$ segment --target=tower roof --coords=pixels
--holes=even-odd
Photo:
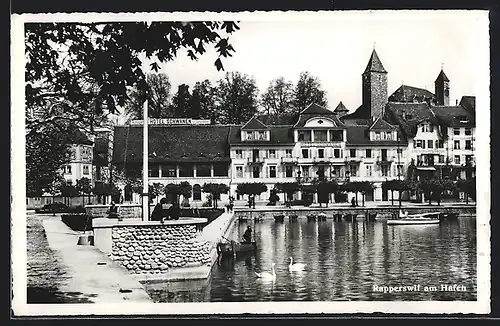
[[[365,73],[370,72],[374,72],[387,73],[387,72],[384,68],[375,50],[375,48],[372,53],[367,66],[364,72]]]
[[[440,82],[442,81],[449,82],[449,80],[447,76],[446,75],[443,70],[441,70],[435,82]]]
[[[347,112],[349,111],[342,102],[341,100],[340,102],[334,110],[334,112],[338,114],[338,113],[342,113]]]

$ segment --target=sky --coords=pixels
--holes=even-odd
[[[308,71],[318,78],[327,94],[328,108],[334,109],[341,100],[352,113],[361,103],[361,77],[374,47],[388,74],[388,95],[392,94],[401,84],[424,88],[434,92],[434,82],[442,67],[450,80],[450,105],[465,95],[475,95],[478,75],[477,64],[489,59],[488,37],[477,37],[489,32],[484,27],[484,12],[474,11],[343,11],[345,12],[303,13],[272,15],[249,15],[242,17],[239,25],[240,29],[230,36],[230,42],[236,50],[232,57],[223,59],[226,72],[237,71],[254,77],[261,93],[266,89],[270,81],[281,76],[296,84],[301,71]],[[216,54],[212,46],[198,61],[191,61],[182,50],[174,61],[160,65],[162,72],[168,75],[172,85],[172,93],[176,93],[178,84],[185,83],[192,86],[198,81],[206,79],[215,82],[224,76],[225,72],[218,72],[214,65]]]

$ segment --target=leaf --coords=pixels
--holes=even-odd
[[[224,71],[224,68],[222,63],[219,57],[215,62],[215,65],[218,71],[222,71],[220,70]]]

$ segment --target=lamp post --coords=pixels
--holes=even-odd
[[[401,168],[400,161],[400,135],[398,130],[397,135],[397,153],[398,161],[397,166],[398,182],[399,188],[400,188],[398,192],[399,198],[398,197],[399,207],[399,211],[401,211],[402,200],[401,199],[401,171],[400,166]]]
[[[143,112],[143,181],[142,204],[142,221],[149,221],[149,197],[148,190],[149,192],[148,181],[148,170],[149,172],[148,163],[149,158],[148,153],[148,102],[147,99],[144,103]]]

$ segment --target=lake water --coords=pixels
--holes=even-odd
[[[281,223],[270,220],[248,223],[252,226],[258,247],[257,253],[231,261],[225,261],[214,267],[211,278],[203,281],[146,283],[145,287],[155,302],[231,302],[262,301],[339,301],[406,300],[410,301],[431,300],[476,300],[476,217],[462,217],[454,221],[444,221],[439,225],[389,226],[382,220],[368,223],[360,220],[353,222],[327,220],[315,222],[302,218],[292,223],[286,219]],[[275,265],[276,281],[266,282],[256,277],[255,272],[270,271],[273,261]],[[307,264],[305,272],[289,272],[289,257],[293,257],[294,261]],[[248,222],[238,222],[230,238],[240,240]],[[385,287],[413,286],[413,290],[400,288],[401,292],[383,293]]]

